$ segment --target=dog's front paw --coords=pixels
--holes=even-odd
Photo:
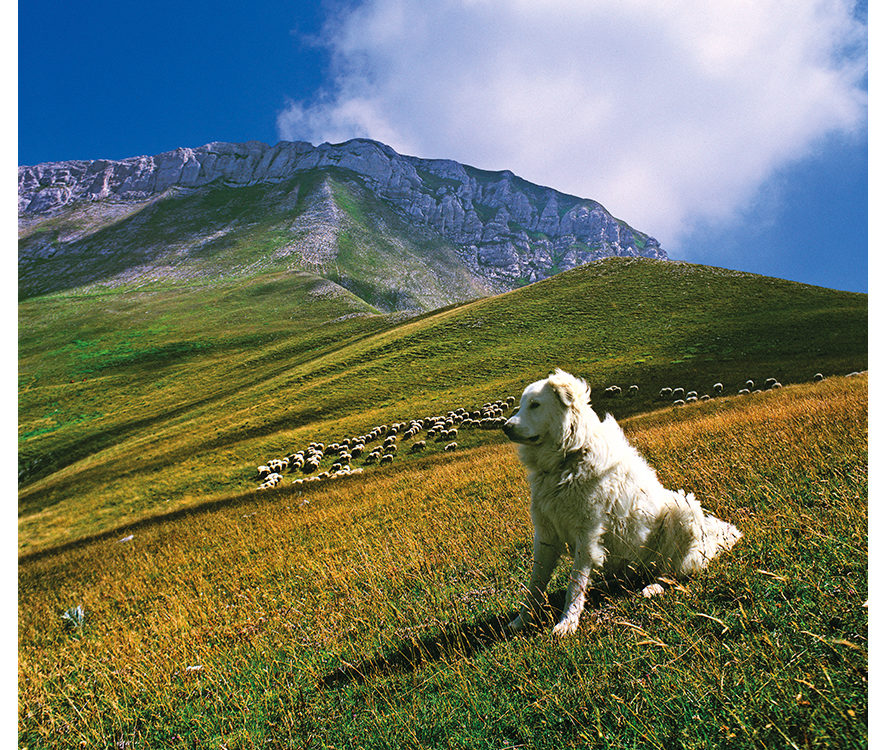
[[[657,583],[654,583],[649,585],[642,589],[641,593],[644,597],[648,598],[663,594],[665,592],[665,588],[661,584]]]
[[[552,630],[552,635],[560,637],[570,635],[576,632],[578,628],[579,622],[578,618],[564,618],[556,624]]]

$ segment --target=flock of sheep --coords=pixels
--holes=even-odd
[[[373,427],[367,434],[344,438],[337,443],[312,442],[304,449],[280,458],[274,458],[257,467],[258,476],[262,481],[257,489],[268,489],[284,482],[284,472],[304,474],[291,482],[296,485],[362,473],[363,467],[353,467],[352,463],[362,459],[363,466],[392,464],[398,451],[398,442],[413,441],[408,452],[412,454],[425,451],[430,443],[445,443],[443,451],[455,451],[458,446],[456,440],[460,429],[499,430],[506,420],[505,410],[514,406],[515,398],[511,395],[505,399],[484,404],[480,409],[470,411],[461,406],[445,415],[431,416]],[[333,457],[331,465],[322,470],[320,465],[325,457]],[[381,441],[371,449],[368,445],[377,441]],[[423,439],[413,440],[425,432]]]
[[[673,405],[680,406],[697,401],[705,401],[711,399],[712,395],[705,393],[701,395],[695,390],[687,389],[683,387],[666,387],[661,388],[659,392],[659,400],[671,400]],[[782,384],[775,378],[769,377],[764,382],[762,386],[756,388],[755,380],[749,379],[738,390],[739,395],[757,394],[763,391],[781,388]],[[604,395],[609,398],[622,396],[622,388],[617,385],[610,385],[604,391]],[[712,385],[711,391],[714,396],[724,395],[724,383],[718,382]],[[635,396],[639,391],[638,385],[634,384],[627,389],[626,394],[629,398]],[[813,382],[818,382],[824,379],[823,373],[816,373],[813,377]],[[849,377],[862,374],[855,370],[846,376]]]
[[[515,397],[509,395],[506,399],[484,404],[480,409],[471,411],[460,407],[444,415],[424,417],[375,427],[366,434],[344,438],[337,443],[312,442],[304,449],[280,458],[274,458],[256,468],[261,483],[257,489],[269,489],[283,482],[285,473],[305,475],[291,481],[296,485],[362,473],[364,468],[351,466],[360,458],[364,466],[376,464],[382,466],[393,462],[398,450],[398,438],[402,444],[426,432],[423,439],[413,441],[408,451],[411,455],[426,450],[429,443],[445,443],[442,450],[453,451],[459,446],[456,440],[460,429],[496,430],[506,422],[505,410],[514,407]],[[658,399],[672,402],[675,407],[712,398],[708,392],[700,395],[697,391],[679,387],[661,387]],[[750,378],[738,389],[738,394],[749,394],[781,388],[782,384],[776,378],[770,377],[758,389]],[[623,391],[619,385],[612,385],[604,389],[604,396],[609,398],[620,397]],[[718,381],[710,389],[714,396],[723,395],[724,385]],[[626,396],[632,398],[639,393],[639,385],[633,384],[626,389]],[[321,461],[330,456],[334,457],[330,466],[321,471]],[[816,373],[813,378],[814,383],[823,380],[822,373]],[[368,449],[368,444],[379,441],[378,445]],[[847,377],[861,374],[853,371]]]

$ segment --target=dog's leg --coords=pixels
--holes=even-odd
[[[571,573],[564,610],[561,619],[552,630],[553,635],[562,636],[574,633],[578,628],[580,616],[584,607],[589,579],[592,569],[598,570],[602,569],[606,555],[602,544],[598,540],[582,545],[577,545],[574,563]]]
[[[508,627],[512,630],[517,631],[529,623],[533,618],[537,616],[545,603],[545,592],[557,562],[563,550],[563,543],[556,540],[543,538],[538,532],[534,536],[534,559],[527,598],[518,616],[510,622]]]

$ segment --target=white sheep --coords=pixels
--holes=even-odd
[[[451,442],[444,446],[444,450],[447,451],[455,451],[458,446],[459,445],[455,442]]]

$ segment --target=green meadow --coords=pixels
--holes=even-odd
[[[586,747],[641,748],[865,747],[867,743],[867,375],[845,376],[867,369],[867,297],[716,268],[640,259],[607,259],[511,292],[411,317],[388,313],[312,274],[275,271],[244,278],[54,292],[19,303],[19,732],[21,747]],[[512,396],[556,366],[588,379],[595,409],[613,412],[668,486],[693,490],[710,510],[740,527],[745,538],[707,571],[652,601],[602,587],[589,601],[577,636],[555,642],[544,631],[508,636],[501,629],[519,604],[532,560],[524,471],[499,430],[461,430],[454,454],[435,443],[415,457],[403,446],[391,466],[365,466],[362,475],[295,486],[289,473],[277,488],[257,492],[256,466],[319,441],[329,443],[380,426]],[[711,395],[717,381],[726,395],[676,408],[657,397],[662,386],[680,386]],[[782,389],[738,396],[749,377],[758,384],[777,377]],[[564,560],[553,585],[552,606],[561,604],[568,565]],[[611,384],[639,386],[637,397],[605,398]]]

